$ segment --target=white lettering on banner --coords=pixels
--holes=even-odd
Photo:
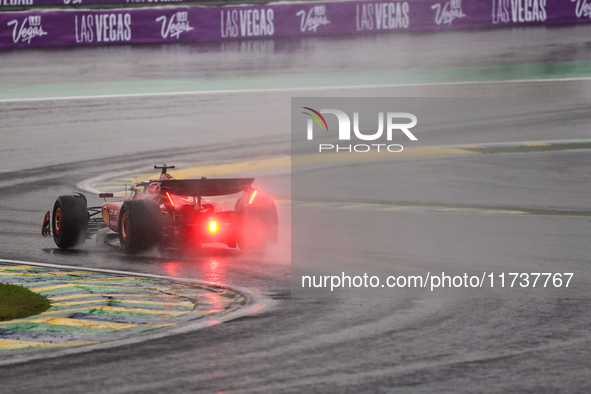
[[[162,22],[161,33],[162,38],[174,37],[174,38],[178,39],[181,33],[190,31],[195,30],[190,25],[188,19],[188,12],[184,11],[182,12],[178,12],[172,15],[170,19],[167,24],[167,16],[161,16],[155,19],[158,22]]]
[[[300,28],[301,32],[310,31],[316,32],[318,27],[329,24],[331,22],[327,19],[325,6],[313,6],[306,14],[306,10],[301,10],[296,13],[296,16],[301,16],[301,21]]]
[[[443,6],[439,3],[434,5],[430,7],[436,11],[435,19],[436,25],[446,24],[451,26],[453,20],[462,18],[466,17],[461,8],[461,0],[452,0],[447,2]]]
[[[75,38],[77,43],[88,42],[93,42],[94,38],[93,28],[94,24],[94,20],[92,15],[80,15],[80,20],[77,15],[76,15],[75,20]]]
[[[29,5],[33,5],[33,0],[0,0],[0,5],[5,6],[18,6]]]
[[[589,0],[571,0],[571,2],[576,2],[575,14],[577,18],[585,17],[590,18],[591,18],[591,1]]]
[[[221,37],[224,38],[230,37],[231,38],[237,37],[240,33],[240,37],[253,37],[272,36],[274,33],[274,10],[269,8],[263,8],[261,9],[235,10],[221,10]]]
[[[275,15],[272,8],[257,9],[221,11],[221,18],[222,38],[232,37],[230,38],[238,37],[239,32],[241,37],[257,37],[272,36],[275,32],[275,26],[273,22]]]
[[[388,3],[371,3],[356,5],[356,25],[357,31],[372,30],[405,29],[409,27],[409,2],[390,2]]]
[[[107,14],[95,15],[96,34],[97,42],[113,42],[130,41],[132,36],[131,25],[131,16],[128,12],[124,14]]]
[[[493,0],[492,19],[493,24],[506,23],[512,22],[514,23],[541,22],[545,21],[547,17],[546,8],[545,10],[547,0]]]
[[[72,4],[81,4],[82,2],[82,0],[63,0],[66,5],[71,3]]]
[[[13,32],[12,37],[14,43],[23,42],[30,44],[32,39],[36,37],[40,37],[49,34],[44,31],[41,25],[41,16],[30,16],[25,18],[24,18],[19,28],[18,20],[12,20],[7,23],[8,26],[13,26]]]
[[[226,11],[225,16],[224,15],[224,11],[221,11],[221,38],[233,37],[237,37],[239,32],[238,21],[239,23],[238,16],[238,12],[236,9],[231,11]]]

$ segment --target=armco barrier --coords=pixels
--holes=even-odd
[[[112,44],[182,42],[195,42],[240,39],[352,34],[401,31],[437,30],[507,26],[573,23],[589,21],[591,16],[591,0],[476,0],[466,1],[454,0],[443,2],[432,0],[413,0],[384,2],[362,1],[276,4],[260,6],[192,8],[179,6],[174,8],[150,8],[100,11],[90,10],[7,13],[0,13],[0,48],[100,45]]]

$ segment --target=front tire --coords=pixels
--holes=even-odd
[[[53,208],[52,225],[53,238],[56,245],[62,249],[67,249],[84,243],[85,242],[89,216],[85,199],[80,196],[66,195],[57,198]]]
[[[123,203],[120,211],[119,220],[119,238],[122,251],[126,254],[135,254],[143,252],[158,244],[161,238],[162,227],[161,222],[162,217],[158,203],[153,200],[130,200]]]

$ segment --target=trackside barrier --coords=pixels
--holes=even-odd
[[[374,33],[383,32],[440,30],[530,25],[545,25],[586,22],[591,19],[591,0],[454,0],[446,1],[424,0],[382,2],[360,1],[275,4],[260,6],[220,7],[191,8],[180,6],[173,8],[149,8],[117,10],[89,10],[0,12],[0,48],[71,46],[212,41],[243,39]],[[3,3],[18,0],[0,0]]]
[[[79,6],[101,4],[137,5],[138,4],[142,4],[148,6],[168,5],[176,3],[184,3],[186,2],[197,3],[201,0],[0,0],[0,12],[4,9],[17,7],[22,8],[31,8],[49,6],[62,6],[66,7],[71,6]]]

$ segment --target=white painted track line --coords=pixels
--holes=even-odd
[[[591,77],[576,77],[572,78],[559,78],[508,80],[494,81],[495,80],[448,82],[424,83],[396,84],[391,84],[332,86],[310,87],[299,87],[252,89],[220,90],[187,91],[181,92],[165,92],[143,93],[116,94],[106,95],[88,95],[61,97],[50,97],[7,99],[0,99],[0,103],[8,103],[62,100],[108,99],[119,98],[149,97],[168,96],[199,95],[229,94],[244,93],[259,93],[289,91],[304,91],[356,89],[381,88],[394,88],[415,87],[438,86],[458,86],[462,85],[495,84],[538,83],[549,82],[590,81]]]

